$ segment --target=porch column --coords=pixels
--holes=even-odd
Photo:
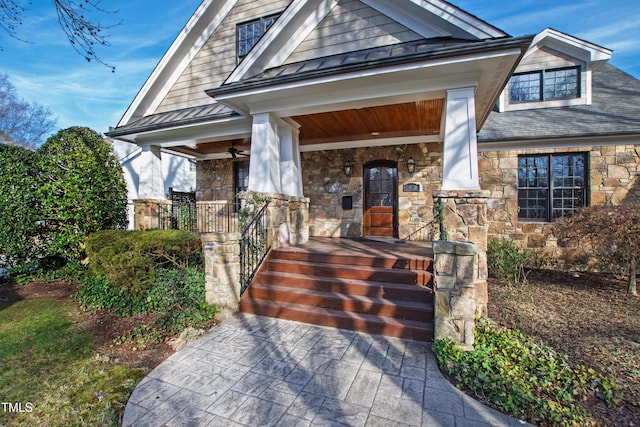
[[[282,194],[298,197],[303,197],[303,191],[299,143],[299,125],[293,121],[285,120],[280,120],[278,128],[278,134],[280,137],[280,160],[281,184]]]
[[[152,145],[141,147],[141,163],[138,187],[138,199],[148,199],[163,200],[166,198],[164,192],[164,184],[162,168],[161,147]]]
[[[267,113],[253,115],[250,164],[249,171],[249,181],[248,190],[260,193],[282,193],[280,162],[280,144],[278,132],[279,128],[279,118],[273,114]]]
[[[476,127],[475,106],[475,88],[463,88],[447,91],[443,162],[443,173],[442,190],[480,190],[478,171]]]

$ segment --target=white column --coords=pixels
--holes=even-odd
[[[161,147],[152,145],[141,147],[141,162],[138,189],[138,197],[141,199],[165,199],[164,188],[164,182],[162,168]]]
[[[463,88],[447,91],[443,162],[443,175],[442,190],[479,190],[476,128],[475,103],[475,88]]]
[[[280,144],[278,132],[278,126],[279,118],[269,113],[258,114],[253,116],[252,136],[251,143],[249,175],[249,181],[248,190],[263,193],[282,193],[281,183],[280,160]]]
[[[280,120],[278,129],[278,133],[280,137],[280,160],[281,182],[281,188],[283,194],[292,196],[303,197],[303,192],[299,143],[299,125],[292,121]]]

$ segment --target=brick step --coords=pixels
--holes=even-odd
[[[339,254],[333,254],[301,250],[294,247],[292,248],[279,248],[277,256],[278,259],[294,261],[302,261],[318,263],[355,265],[384,268],[405,269],[429,271],[433,271],[433,257],[426,253],[424,258],[411,258],[392,256],[385,256],[362,254],[355,255]]]
[[[339,294],[314,290],[293,288],[284,286],[274,286],[254,284],[249,289],[249,297],[253,299],[260,299],[272,301],[298,304],[359,313],[374,314],[380,316],[388,316],[400,319],[407,319],[426,322],[433,321],[433,307],[432,303],[409,301],[394,301],[389,299],[346,294]]]
[[[330,264],[313,262],[282,260],[271,257],[265,264],[264,269],[268,271],[274,271],[307,275],[362,280],[410,284],[424,286],[430,286],[434,280],[431,272],[423,271],[397,269],[341,264]]]
[[[411,301],[427,303],[433,302],[433,291],[429,288],[410,284],[351,279],[337,277],[317,276],[293,273],[287,273],[275,271],[260,271],[249,288],[250,290],[255,285],[265,285],[284,286],[343,294],[365,296],[375,298],[383,298],[391,300]]]
[[[275,302],[259,299],[253,299],[243,298],[241,302],[241,310],[245,312],[314,324],[369,333],[430,342],[433,338],[433,323],[382,316],[370,314],[350,312],[285,302]]]

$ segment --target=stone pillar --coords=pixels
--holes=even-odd
[[[133,201],[134,205],[134,230],[143,230],[166,229],[170,228],[168,222],[170,219],[170,215],[161,215],[162,210],[169,212],[171,211],[172,203],[170,200],[160,199],[139,199]],[[165,224],[161,224],[161,220],[163,217],[165,221]]]
[[[444,141],[442,190],[480,190],[478,169],[475,105],[475,87],[447,91]]]
[[[240,233],[209,233],[201,235],[205,261],[206,284],[205,285],[207,304],[215,304],[225,309],[236,312],[239,308],[241,284],[240,283]]]
[[[271,198],[266,211],[267,218],[266,223],[268,238],[268,243],[272,249],[284,246],[295,245],[306,243],[309,238],[309,207],[310,201],[308,198],[291,196],[280,194],[264,194]]]
[[[444,222],[450,242],[434,242],[434,251],[436,258],[436,317],[442,320],[436,320],[436,337],[447,337],[468,347],[473,344],[474,316],[486,316],[488,299],[487,279],[488,275],[487,252],[487,240],[489,224],[487,218],[487,203],[490,192],[480,191],[433,191],[434,203],[441,202],[445,204]],[[438,309],[442,315],[438,317]]]
[[[472,350],[474,342],[475,320],[483,308],[484,288],[486,288],[486,278],[483,279],[480,270],[481,261],[477,247],[473,243],[463,242],[435,241],[433,245],[436,275],[435,282],[435,339],[448,339],[459,345],[466,350]],[[486,309],[486,300],[484,305]]]
[[[161,153],[161,147],[152,145],[141,147],[141,163],[138,187],[138,195],[140,199],[164,199],[164,184],[162,164]]]

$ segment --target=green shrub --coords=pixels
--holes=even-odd
[[[126,205],[127,201],[126,186],[121,165],[112,152],[112,147],[99,133],[84,127],[70,127],[51,136],[38,151],[38,159],[40,166],[40,178],[38,183],[39,219],[46,222],[46,238],[44,242],[49,256],[57,257],[67,260],[79,260],[84,258],[82,243],[88,234],[101,230],[126,227],[127,222]]]
[[[537,342],[518,331],[496,328],[484,319],[477,323],[474,350],[467,353],[449,340],[437,340],[433,347],[442,370],[450,375],[462,386],[501,411],[540,425],[584,425],[590,422],[587,413],[576,404],[594,394],[610,405],[615,404],[618,398],[616,385],[592,369],[581,365],[574,367],[569,365],[567,356]]]
[[[128,336],[124,336],[118,341],[155,342],[160,335],[164,337],[180,332],[188,326],[203,329],[212,325],[218,307],[208,305],[205,299],[205,277],[200,243],[197,235],[186,231],[172,230],[137,231],[107,230],[92,234],[87,238],[86,247],[90,269],[94,274],[84,280],[76,295],[84,309],[103,309],[112,311],[119,316],[127,316],[145,314],[157,314],[154,324],[139,329]]]
[[[187,268],[191,265],[202,262],[201,248],[197,235],[186,231],[176,230],[131,231],[121,230],[103,230],[90,235],[86,240],[86,251],[90,269],[96,276],[107,278],[110,285],[116,288],[127,288],[131,294],[143,294],[155,283],[157,269],[164,267]]]
[[[532,254],[528,251],[519,249],[510,241],[501,237],[500,239],[493,239],[489,242],[488,249],[488,267],[490,272],[494,274],[499,280],[516,285],[520,285],[525,283],[527,274],[525,268],[527,264],[532,258]]]
[[[24,265],[32,262],[44,253],[44,249],[38,236],[43,232],[38,213],[39,200],[36,192],[37,188],[39,171],[37,167],[37,153],[20,147],[7,145],[0,143],[0,267],[15,268],[22,265],[26,271],[33,267]]]
[[[57,268],[49,267],[51,268],[43,268],[22,272],[14,270],[11,271],[12,279],[19,284],[27,284],[37,280],[49,281],[60,280],[70,282],[81,282],[89,273],[87,267],[78,261],[70,261]]]
[[[146,314],[158,314],[153,326],[148,328],[149,333],[153,333],[155,341],[159,333],[166,337],[180,332],[189,326],[199,329],[206,329],[213,325],[213,320],[219,308],[208,304],[205,299],[205,276],[202,266],[192,266],[186,269],[170,268],[159,269],[155,278],[155,282],[142,294],[131,293],[127,288],[119,288],[111,286],[107,278],[87,277],[80,286],[75,296],[84,310],[101,309],[112,311],[119,316],[123,317]],[[135,340],[150,339],[138,335],[144,335],[145,329],[135,333]]]

